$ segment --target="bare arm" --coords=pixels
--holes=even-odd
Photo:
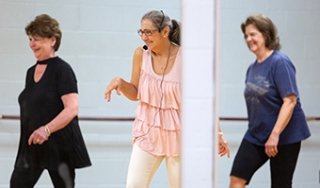
[[[111,99],[111,94],[114,89],[118,94],[122,94],[131,100],[137,100],[138,88],[139,81],[141,68],[142,61],[142,57],[143,49],[139,46],[135,51],[133,57],[132,72],[131,77],[131,81],[129,82],[126,81],[120,77],[116,77],[111,80],[106,89],[105,94],[105,99],[108,101],[112,100]]]
[[[64,128],[66,126],[70,123],[73,118],[77,116],[78,112],[78,94],[76,93],[71,93],[69,94],[64,95],[61,97],[64,107],[64,109],[51,121],[47,124],[35,130],[30,136],[28,141],[29,145],[34,144],[41,144],[49,138],[50,134]]]
[[[285,129],[289,122],[292,116],[294,108],[295,108],[297,101],[297,97],[294,95],[289,95],[283,99],[283,103],[280,110],[278,117],[278,118],[272,131],[265,145],[265,150],[266,154],[270,157],[274,157],[278,152],[277,146],[278,146],[279,139],[280,135],[284,129]]]

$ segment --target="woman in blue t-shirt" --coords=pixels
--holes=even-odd
[[[300,99],[295,76],[295,68],[292,62],[286,55],[279,51],[280,45],[276,27],[268,17],[259,14],[248,17],[245,22],[240,25],[249,50],[255,54],[256,60],[249,67],[246,74],[244,95],[245,97],[249,122],[248,127],[234,160],[232,169],[230,175],[230,188],[242,188],[249,183],[254,173],[266,162],[270,159],[271,188],[291,188],[293,176],[301,146],[301,141],[309,137],[310,133],[304,113],[301,107]]]

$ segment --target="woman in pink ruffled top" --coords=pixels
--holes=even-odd
[[[180,170],[181,110],[181,62],[180,35],[180,27],[177,21],[168,17],[163,11],[150,11],[143,16],[141,20],[141,26],[138,32],[145,45],[136,49],[133,56],[133,65],[131,79],[130,83],[119,77],[117,77],[111,80],[106,90],[105,95],[106,100],[110,102],[112,90],[116,90],[118,94],[122,94],[131,100],[138,100],[139,104],[136,111],[136,117],[133,124],[133,147],[127,177],[127,188],[148,188],[152,178],[163,160],[165,159],[168,176],[169,188],[180,188]],[[220,135],[220,155],[229,155],[229,147]]]

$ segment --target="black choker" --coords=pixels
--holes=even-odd
[[[47,65],[47,61],[37,61],[36,64],[43,65]]]
[[[35,63],[42,65],[46,65],[51,62],[54,58],[55,57],[50,57],[50,58],[42,60],[39,61],[39,60]]]

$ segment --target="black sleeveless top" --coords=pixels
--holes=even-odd
[[[84,142],[78,122],[78,117],[76,117],[64,128],[56,132],[52,133],[48,140],[41,145],[28,145],[28,139],[34,130],[48,123],[60,113],[64,107],[61,98],[63,95],[71,93],[78,93],[76,77],[70,65],[60,58],[58,57],[54,57],[37,63],[42,64],[47,64],[46,70],[38,82],[34,82],[34,74],[36,65],[34,65],[28,69],[26,79],[25,87],[19,96],[21,133],[19,147],[15,165],[16,168],[23,168],[38,167],[53,170],[58,169],[59,165],[66,164],[71,168],[78,168],[90,166],[91,162]]]

